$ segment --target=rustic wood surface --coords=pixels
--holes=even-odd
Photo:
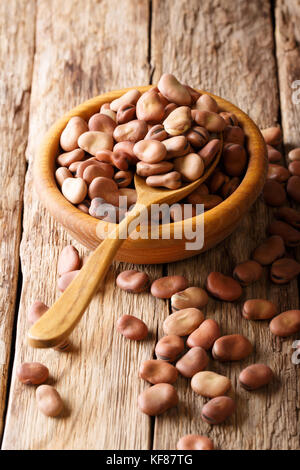
[[[238,409],[232,419],[220,426],[211,427],[202,422],[199,415],[203,400],[192,393],[187,380],[179,379],[176,386],[180,396],[180,406],[154,420],[138,412],[136,405],[137,395],[148,386],[137,378],[137,369],[141,360],[152,357],[156,339],[162,335],[162,322],[169,312],[168,302],[152,298],[149,294],[131,295],[117,290],[114,283],[115,275],[129,265],[115,263],[110,271],[103,290],[97,294],[71,338],[73,347],[69,353],[62,353],[52,350],[33,350],[24,342],[28,326],[26,312],[33,301],[39,299],[50,305],[58,296],[56,266],[58,254],[67,243],[73,242],[62,228],[54,222],[38,202],[32,184],[32,162],[44,133],[57,118],[73,106],[101,92],[111,89],[157,81],[162,72],[169,71],[193,85],[218,94],[238,105],[262,127],[282,121],[286,147],[299,145],[300,106],[292,104],[290,82],[299,79],[299,2],[278,0],[274,17],[269,2],[261,0],[252,1],[146,0],[73,0],[69,2],[41,0],[29,2],[2,2],[0,13],[1,51],[5,67],[1,67],[1,98],[5,104],[1,126],[1,152],[4,195],[1,208],[2,264],[0,340],[4,341],[5,362],[1,369],[0,414],[6,417],[2,449],[175,449],[177,438],[188,432],[204,433],[212,437],[219,449],[297,449],[299,445],[299,368],[291,363],[292,339],[282,340],[272,337],[266,323],[248,323],[240,314],[242,301],[234,304],[210,301],[205,311],[207,316],[219,319],[224,333],[242,332],[255,344],[255,352],[249,359],[237,364],[221,364],[211,361],[212,370],[220,371],[231,378]],[[259,200],[233,236],[213,250],[190,260],[169,265],[144,267],[152,279],[171,273],[185,274],[192,284],[203,286],[208,272],[215,269],[229,274],[237,262],[247,259],[258,242],[264,238],[272,212]],[[55,419],[43,417],[36,407],[33,388],[21,386],[14,376],[19,362],[33,360],[45,363],[51,371],[50,383],[55,384],[66,404],[63,416]],[[237,377],[241,368],[255,361],[267,362],[277,374],[274,384],[265,390],[250,394],[238,386]],[[297,282],[279,288],[269,283],[266,272],[264,282],[246,288],[242,298],[266,297],[277,302],[281,310],[299,307]],[[150,339],[140,344],[128,342],[114,331],[115,320],[123,313],[134,314],[146,321],[151,331]],[[21,296],[17,295],[18,254],[21,229],[23,230],[20,249],[22,275]],[[29,166],[27,171],[23,198],[28,119],[29,131],[27,154]],[[11,375],[8,366],[10,353],[14,365]],[[17,335],[13,331],[14,316],[17,317]],[[24,204],[23,228],[20,223]],[[79,246],[82,255],[88,253]]]

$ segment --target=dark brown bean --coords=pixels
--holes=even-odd
[[[264,202],[268,205],[274,207],[278,207],[284,205],[286,202],[286,193],[284,188],[281,184],[274,180],[267,180],[264,186],[263,193]]]
[[[263,273],[263,269],[261,265],[255,261],[249,260],[242,263],[238,264],[235,268],[233,272],[233,277],[243,286],[247,286],[259,280]]]
[[[248,339],[242,335],[238,334],[234,334],[223,336],[217,339],[213,345],[212,354],[214,358],[222,362],[227,361],[236,361],[244,359],[252,353],[253,347]]]
[[[237,126],[238,124],[238,120],[235,114],[230,112],[221,112],[220,115],[224,120],[227,126]]]
[[[178,275],[173,276],[166,276],[158,279],[153,282],[151,286],[151,294],[156,297],[165,299],[173,297],[172,295],[185,289],[188,287],[188,282],[185,277]]]
[[[252,256],[253,259],[263,266],[271,264],[278,258],[282,257],[285,253],[285,249],[284,242],[281,236],[275,235],[268,238],[255,249]]]
[[[177,443],[176,449],[179,450],[214,450],[214,446],[213,441],[209,438],[205,436],[194,434],[190,434],[182,437],[181,437]]]
[[[178,404],[178,397],[177,393],[175,389],[172,385],[164,383],[160,383],[148,388],[139,395],[138,400],[138,405],[141,411],[146,414],[150,416],[156,416],[161,414]]]
[[[147,290],[149,286],[149,276],[145,272],[141,272],[134,270],[127,270],[122,272],[117,276],[116,283],[118,287],[128,292],[137,293],[143,292]]]
[[[220,190],[224,183],[229,181],[229,177],[222,172],[218,169],[216,169],[213,173],[209,181],[209,188],[211,193],[216,193]]]
[[[214,398],[204,405],[202,409],[201,416],[203,420],[209,424],[218,424],[222,422],[227,418],[232,415],[235,409],[235,403],[232,398],[224,396]]]
[[[133,177],[133,173],[130,171],[125,171],[121,170],[117,172],[116,172],[114,176],[114,180],[117,184],[119,188],[127,187],[131,184]]]
[[[207,350],[211,348],[216,340],[221,336],[220,328],[218,324],[215,320],[211,319],[203,320],[203,323],[195,330],[190,334],[187,340],[187,346],[191,348],[197,347],[201,347]]]
[[[166,361],[172,362],[183,352],[184,348],[184,342],[182,338],[176,335],[168,335],[161,338],[156,345],[155,349],[155,353],[158,359]]]
[[[266,385],[270,383],[274,375],[271,369],[267,366],[263,364],[253,364],[243,369],[239,376],[239,381],[243,388],[249,391],[255,390]]]
[[[141,320],[131,315],[124,315],[119,318],[116,325],[117,329],[122,335],[131,340],[141,340],[145,338],[148,334],[148,329],[145,323]]]
[[[288,194],[295,202],[300,203],[300,176],[291,176],[288,181],[287,184],[287,192]]]
[[[267,153],[268,161],[271,163],[275,163],[280,162],[282,158],[282,154],[276,149],[269,145],[267,145]]]
[[[128,122],[132,120],[136,117],[136,106],[132,104],[125,104],[121,106],[120,106],[117,112],[117,123],[119,124],[123,124]]]
[[[228,125],[230,126],[225,127],[223,134],[224,142],[227,143],[237,144],[243,147],[244,143],[245,134],[242,128],[238,126],[234,126]]]
[[[289,282],[297,277],[300,273],[300,264],[295,260],[291,258],[281,258],[273,263],[271,269],[270,276],[272,281],[277,284],[284,284]]]
[[[208,142],[209,138],[209,132],[203,127],[198,126],[194,126],[186,133],[186,137],[188,141],[195,149],[199,149],[201,148]]]
[[[273,318],[269,326],[271,331],[274,335],[282,337],[286,337],[294,334],[300,332],[300,310],[288,310]]]
[[[297,230],[290,225],[282,221],[274,221],[269,225],[268,230],[271,235],[277,235],[281,236],[286,246],[290,247],[294,247],[300,245],[300,231]]]
[[[296,228],[300,229],[300,212],[292,208],[288,207],[282,207],[277,210],[275,214],[276,218],[280,219],[291,225]]]
[[[287,181],[291,175],[288,169],[282,166],[283,165],[273,164],[269,164],[268,167],[267,179],[276,181],[279,183],[283,183]]]
[[[207,278],[206,285],[207,289],[213,296],[226,301],[233,301],[238,299],[242,294],[242,289],[240,285],[237,281],[230,277],[218,272],[211,272]]]
[[[270,127],[261,131],[263,136],[266,143],[267,144],[274,146],[276,146],[280,144],[282,140],[282,133],[280,128],[278,127]]]
[[[47,367],[42,364],[37,362],[31,363],[24,363],[20,365],[17,369],[16,374],[18,378],[23,384],[28,385],[38,385],[44,383],[48,379],[49,375],[49,371]]]
[[[212,194],[208,194],[206,195],[202,194],[202,190],[198,190],[198,187],[194,192],[190,194],[187,198],[188,203],[193,204],[203,204],[205,212],[207,210],[208,210],[212,209],[221,203],[223,200],[220,196]]]
[[[185,377],[190,378],[194,376],[197,373],[204,370],[208,366],[209,359],[205,350],[201,347],[193,347],[183,356],[177,361],[176,366],[177,370]]]
[[[150,359],[152,360],[147,360],[142,363],[139,372],[139,377],[147,381],[152,384],[166,383],[173,384],[177,380],[178,374],[176,367],[163,360],[158,360]]]
[[[225,172],[230,176],[241,176],[246,168],[247,161],[247,157],[246,152],[243,146],[239,144],[235,143],[231,143],[224,146],[223,153],[223,161]]]
[[[250,320],[264,320],[269,319],[274,317],[278,312],[277,306],[271,301],[263,299],[249,299],[244,303],[243,310],[242,314],[245,319]]]
[[[205,168],[209,166],[215,158],[219,151],[220,151],[221,145],[221,141],[218,139],[211,139],[198,153],[201,157],[203,159]]]

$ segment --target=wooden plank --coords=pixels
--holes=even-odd
[[[72,336],[73,351],[65,354],[49,350],[33,350],[25,344],[25,336],[29,326],[26,320],[26,312],[33,301],[38,298],[50,305],[57,296],[56,285],[56,263],[59,252],[70,240],[65,231],[52,220],[38,202],[32,186],[32,160],[37,154],[38,143],[50,124],[64,112],[76,104],[103,91],[128,86],[149,83],[150,73],[148,58],[148,0],[124,1],[108,0],[100,2],[92,0],[79,0],[68,2],[40,0],[38,4],[36,42],[36,53],[31,102],[29,152],[30,167],[27,176],[25,196],[24,230],[21,253],[24,281],[22,291],[13,377],[3,449],[145,449],[151,446],[151,427],[150,419],[138,411],[136,404],[138,394],[146,386],[137,377],[137,369],[142,360],[152,356],[159,317],[164,314],[164,303],[156,300],[145,294],[133,296],[120,291],[114,285],[115,273],[126,268],[125,264],[115,265],[108,276],[104,289],[94,299],[89,309]],[[37,411],[33,389],[20,385],[15,377],[16,366],[25,360],[45,363],[51,371],[51,382],[55,384],[66,403],[66,410],[62,419],[48,419]],[[139,343],[127,341],[116,332],[114,326],[118,316],[130,313],[146,320],[151,332],[149,340]],[[154,266],[145,268],[152,278],[160,277],[162,269]],[[80,248],[82,254],[87,252]]]
[[[13,326],[14,322],[19,268],[19,248],[22,222],[23,190],[26,169],[25,150],[27,145],[29,104],[34,52],[35,8],[34,0],[26,2],[19,0],[13,0],[9,2],[0,2],[0,56],[1,60],[0,75],[0,144],[1,164],[0,169],[1,191],[0,214],[1,263],[0,274],[0,309],[1,313],[0,330],[0,437],[2,432],[6,395]]]
[[[157,81],[162,72],[171,71],[181,80],[194,86],[206,89],[232,101],[243,109],[263,128],[278,122],[278,98],[272,27],[269,2],[259,0],[251,2],[223,0],[219,1],[176,0],[161,2],[154,0],[153,5],[151,63],[155,70],[153,79]],[[211,369],[231,377],[237,408],[235,416],[220,426],[210,427],[201,420],[200,411],[205,401],[191,392],[189,381],[180,379],[177,386],[180,397],[179,409],[174,409],[155,419],[154,449],[175,449],[177,440],[183,435],[189,433],[199,433],[211,436],[219,449],[297,449],[299,442],[297,431],[297,408],[299,401],[297,378],[298,369],[291,363],[292,339],[283,340],[275,339],[270,333],[266,322],[260,323],[248,322],[241,317],[242,303],[248,298],[262,297],[275,301],[281,310],[298,307],[298,291],[296,282],[284,287],[278,287],[269,283],[267,271],[263,281],[245,289],[242,300],[236,303],[227,303],[211,300],[206,309],[206,315],[219,321],[224,334],[239,332],[248,337],[255,345],[255,351],[249,359],[237,364],[221,364],[211,360]],[[211,251],[190,260],[170,265],[167,271],[171,274],[185,274],[192,285],[203,286],[209,272],[218,270],[226,274],[231,274],[235,264],[249,258],[251,252],[265,236],[265,230],[272,213],[259,200],[243,220],[238,230],[227,240]],[[254,362],[268,363],[276,373],[276,379],[273,385],[256,393],[247,393],[236,382],[241,369]]]

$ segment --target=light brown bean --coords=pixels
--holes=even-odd
[[[80,271],[81,270],[73,270],[75,271],[70,271],[63,274],[61,276],[58,280],[57,282],[57,286],[60,291],[60,292],[64,292],[76,276]]]
[[[146,92],[141,96],[137,102],[136,107],[136,114],[138,119],[143,120],[150,123],[159,123],[164,117],[164,109],[165,107],[160,98],[157,92],[155,89],[151,89]]]
[[[186,137],[181,135],[182,136],[176,136],[162,141],[162,142],[166,148],[167,152],[166,160],[167,159],[171,159],[177,157],[182,156],[186,154],[190,151],[190,146],[188,141]]]
[[[132,104],[135,105],[140,97],[141,95],[140,91],[135,89],[132,89],[127,92],[119,98],[118,98],[114,100],[110,103],[110,109],[114,111],[115,112],[117,112],[120,107],[124,105]]]
[[[162,124],[159,124],[152,126],[147,133],[145,137],[145,140],[150,140],[148,139],[162,141],[166,139],[167,139],[168,135],[164,128]]]
[[[157,360],[151,359],[152,360],[147,360],[142,363],[139,370],[139,377],[147,381],[152,384],[167,383],[172,384],[176,381],[178,376],[178,372],[176,368],[172,365],[165,361],[161,360]]]
[[[118,142],[127,141],[133,142],[137,142],[141,140],[147,135],[148,129],[146,122],[141,120],[136,119],[123,124],[118,125],[115,129],[113,135],[114,139]]]
[[[204,163],[202,159],[198,154],[194,153],[188,153],[186,156],[179,157],[174,160],[174,169],[182,175],[183,181],[190,182],[194,181],[198,179],[203,175],[204,171]]]
[[[61,189],[63,194],[67,200],[74,204],[78,204],[82,202],[85,198],[87,194],[87,186],[85,182],[82,178],[75,178],[71,177],[73,178],[68,178],[63,181],[62,187]]]
[[[207,294],[205,290],[201,288],[197,287],[189,287],[185,289],[172,295],[171,300],[171,306],[173,311],[180,310],[184,308],[194,307],[201,309],[207,305],[209,299]]]
[[[77,149],[61,154],[57,157],[57,161],[58,165],[65,167],[69,167],[72,163],[83,160],[85,153],[82,149]]]
[[[148,328],[145,323],[141,320],[131,315],[124,315],[118,319],[116,326],[118,331],[124,336],[128,339],[133,340],[141,340],[145,339],[148,334]]]
[[[176,406],[179,400],[177,393],[174,387],[171,384],[161,383],[148,388],[139,395],[138,400],[138,405],[141,411],[146,414],[150,416],[155,416],[159,415],[163,413],[169,409]]]
[[[89,187],[88,194],[91,200],[97,197],[102,197],[107,202],[116,206],[118,205],[118,199],[119,195],[118,188],[117,184],[111,179],[104,177],[96,177],[91,183]]]
[[[28,320],[30,324],[34,324],[49,308],[46,304],[40,301],[35,301],[31,306],[28,312],[27,317]]]
[[[180,106],[172,111],[163,122],[163,125],[166,131],[169,135],[176,136],[180,135],[186,132],[191,126],[192,121],[191,116],[191,111],[189,107],[185,106]]]
[[[151,164],[160,162],[165,159],[166,153],[166,147],[160,141],[152,140],[141,140],[135,144],[133,150],[138,159],[146,163],[151,163]]]
[[[119,124],[123,124],[128,122],[136,118],[136,106],[132,104],[127,104],[129,105],[123,105],[118,109],[117,116],[117,123]]]
[[[209,359],[205,350],[201,347],[193,347],[186,353],[177,361],[176,366],[177,370],[185,377],[190,378],[199,372],[204,370],[208,366]]]
[[[211,371],[200,371],[193,376],[191,382],[191,386],[194,392],[200,395],[205,397],[212,398],[225,395],[229,391],[231,387],[231,383],[230,379],[224,376]]]
[[[279,145],[282,141],[282,133],[280,128],[278,127],[270,127],[261,131],[263,136],[266,143],[267,144],[274,146],[275,146]]]
[[[113,139],[111,135],[103,132],[97,131],[88,131],[81,135],[78,140],[78,146],[90,154],[96,156],[98,151],[105,150],[112,150],[113,146]]]
[[[218,112],[218,105],[217,103],[210,95],[206,94],[202,94],[198,99],[195,104],[196,109],[200,111],[210,111],[216,113]]]
[[[181,175],[179,172],[175,171],[171,171],[171,172],[165,174],[148,176],[146,179],[146,183],[148,186],[157,187],[164,187],[168,189],[178,189],[182,184],[181,179]]]
[[[202,311],[198,309],[194,308],[187,308],[185,309],[179,310],[173,313],[166,318],[163,323],[163,330],[166,335],[171,335],[186,336],[193,332],[204,320],[204,315]]]
[[[189,91],[178,81],[174,75],[165,73],[161,77],[158,83],[157,87],[160,92],[166,99],[172,103],[175,103],[181,106],[187,106],[191,104],[191,96]]]
[[[65,179],[66,180],[68,178],[72,178],[73,176],[70,170],[64,167],[59,167],[56,171],[55,173],[55,177],[58,184],[61,187]]]
[[[73,116],[69,121],[62,133],[60,139],[60,144],[63,150],[67,152],[74,150],[78,148],[78,140],[80,136],[88,130],[88,125],[85,120],[78,116]]]
[[[49,385],[40,385],[36,390],[36,395],[37,405],[40,411],[45,415],[51,417],[56,417],[62,412],[63,408],[63,402],[60,395],[55,388]]]

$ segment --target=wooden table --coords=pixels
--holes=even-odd
[[[39,299],[50,305],[58,296],[56,267],[58,254],[66,244],[71,242],[78,246],[48,214],[38,202],[32,183],[32,163],[43,135],[52,123],[67,110],[84,100],[107,90],[157,82],[162,72],[171,71],[181,80],[216,93],[236,104],[249,114],[262,128],[278,123],[283,126],[285,150],[300,145],[300,106],[292,103],[292,82],[300,78],[300,0],[235,0],[68,0],[12,0],[0,3],[0,66],[1,132],[0,146],[1,164],[1,237],[0,404],[2,449],[174,449],[179,437],[190,432],[210,435],[219,449],[297,449],[299,445],[299,412],[300,404],[299,367],[292,363],[292,339],[282,340],[272,336],[266,323],[248,322],[241,317],[241,305],[246,298],[263,297],[276,301],[281,311],[300,307],[297,281],[282,287],[272,285],[265,276],[263,281],[247,288],[240,303],[223,303],[211,300],[205,314],[221,322],[223,334],[238,332],[245,334],[255,345],[255,351],[249,359],[237,364],[221,364],[211,361],[211,369],[228,375],[232,380],[237,407],[234,417],[222,425],[211,427],[200,420],[200,410],[205,400],[192,393],[188,380],[179,379],[177,384],[180,400],[178,407],[153,420],[140,413],[136,405],[138,395],[147,385],[137,378],[137,369],[142,360],[152,357],[156,341],[162,334],[162,321],[169,313],[168,302],[153,298],[148,294],[130,295],[115,288],[116,273],[133,266],[115,263],[107,278],[104,290],[95,297],[72,337],[72,352],[62,354],[52,350],[34,350],[26,345],[27,311],[34,300]],[[272,212],[259,200],[232,236],[214,250],[189,260],[168,265],[142,266],[153,279],[169,274],[185,274],[192,285],[203,286],[208,273],[214,269],[230,274],[235,264],[248,258],[254,248],[263,237]],[[51,383],[55,384],[66,403],[65,413],[58,419],[47,419],[36,408],[33,388],[22,386],[15,378],[16,367],[24,360],[45,362],[51,372]],[[256,393],[244,392],[237,383],[238,372],[248,364],[261,361],[270,365],[277,375],[273,385]],[[129,342],[114,331],[115,320],[124,313],[137,315],[146,321],[151,331],[150,340],[141,343]]]

